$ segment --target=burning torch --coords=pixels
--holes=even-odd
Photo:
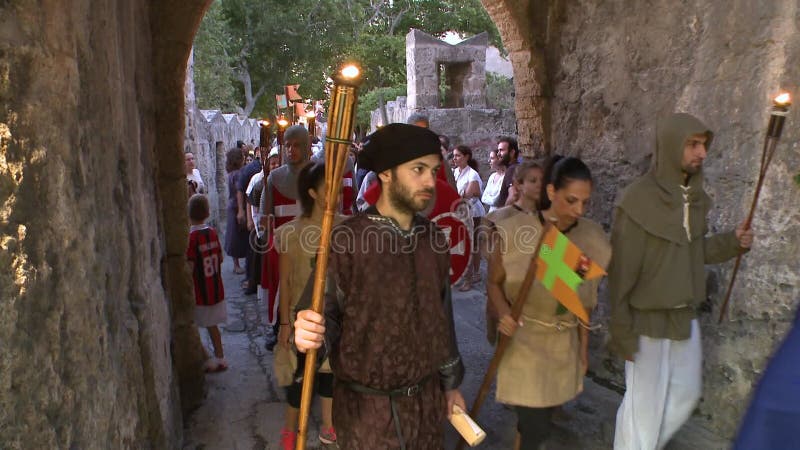
[[[351,140],[356,107],[358,86],[362,83],[361,70],[354,64],[346,64],[333,75],[334,84],[331,94],[331,102],[328,132],[325,142],[325,155],[326,205],[321,226],[320,243],[316,263],[311,310],[321,314],[324,306],[324,291],[330,248],[331,231],[333,226],[334,214],[338,206],[338,201]],[[305,450],[308,421],[316,367],[316,349],[307,350],[304,370],[299,422],[299,428],[296,445],[297,450]]]
[[[761,163],[758,179],[754,196],[748,216],[744,225],[745,230],[750,228],[768,167],[773,157],[776,146],[781,136],[786,117],[791,103],[791,98],[789,93],[784,92],[773,99],[773,107],[771,112],[764,143],[762,150]],[[725,315],[742,258],[741,252],[737,257],[723,304],[721,309],[718,323],[721,323]]]
[[[316,135],[315,119],[316,115],[314,111],[313,110],[306,113],[305,116],[309,134],[310,134],[311,138],[315,137]]]
[[[279,165],[282,165],[283,154],[284,148],[283,149],[284,141],[284,134],[290,122],[281,114],[281,115],[277,121],[278,129],[277,135],[278,155]]]
[[[260,151],[263,152],[263,149],[266,148],[268,153],[269,149],[271,136],[270,122],[266,119],[262,119],[258,121],[260,129],[260,134],[259,143]]]

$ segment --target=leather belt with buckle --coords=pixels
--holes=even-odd
[[[412,397],[419,394],[423,385],[432,377],[426,376],[416,384],[389,390],[381,390],[372,388],[353,382],[345,382],[344,384],[352,391],[368,395],[379,396],[385,396],[389,398],[392,418],[395,428],[401,450],[406,450],[406,445],[401,426],[395,398],[400,397]]]

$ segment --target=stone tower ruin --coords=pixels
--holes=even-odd
[[[450,44],[418,30],[412,30],[406,37],[407,99],[408,109],[443,108],[486,108],[486,52],[488,45],[488,34],[484,32],[454,45]],[[446,87],[445,96],[441,96],[440,87],[443,83]]]
[[[497,138],[502,135],[516,135],[516,120],[514,111],[510,109],[492,109],[487,107],[486,94],[486,53],[488,46],[488,34],[484,32],[454,45],[436,38],[419,30],[413,29],[406,36],[407,96],[386,103],[387,123],[400,122],[404,123],[411,114],[420,113],[428,116],[432,131],[449,136],[452,146],[463,144],[472,147],[478,160],[484,161],[488,155],[489,150],[495,146]],[[385,124],[380,110],[374,110],[371,119],[371,130]],[[481,164],[481,174],[488,176],[488,165]]]

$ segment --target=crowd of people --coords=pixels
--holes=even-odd
[[[701,343],[695,309],[705,298],[704,264],[720,263],[750,249],[754,234],[743,226],[729,232],[709,236],[706,215],[711,203],[703,188],[702,165],[714,134],[695,117],[676,113],[658,123],[653,169],[626,189],[616,209],[610,238],[601,226],[584,216],[595,185],[591,169],[580,158],[555,156],[545,160],[523,158],[515,138],[500,137],[488,157],[490,174],[484,183],[473,148],[462,144],[451,148],[449,137],[431,132],[426,116],[413,115],[407,124],[388,124],[352,147],[335,224],[328,268],[323,315],[309,309],[315,259],[325,205],[324,151],[312,151],[312,136],[299,124],[285,130],[283,152],[258,147],[247,165],[248,149],[234,148],[227,153],[228,204],[224,251],[233,259],[233,271],[244,276],[244,293],[258,294],[269,314],[276,379],[286,390],[287,406],[280,444],[287,450],[295,446],[306,350],[318,349],[317,391],[323,407],[319,441],[348,449],[442,449],[444,422],[456,406],[468,410],[459,389],[465,369],[455,338],[451,288],[466,292],[485,285],[487,337],[493,345],[500,334],[513,338],[497,372],[496,400],[514,409],[518,418],[515,448],[538,449],[549,439],[552,411],[580,394],[588,367],[589,331],[593,327],[565,308],[541,282],[534,282],[525,298],[516,299],[537,245],[516,237],[528,232],[540,239],[546,227],[554,227],[609,274],[611,312],[609,348],[626,360],[626,393],[617,415],[614,449],[662,449],[691,414],[701,395]],[[215,349],[205,368],[210,372],[227,369],[218,326],[225,321],[223,288],[219,274],[222,251],[215,231],[205,224],[209,208],[190,153],[186,158],[191,226],[187,258],[192,266],[197,304],[196,325],[207,328]],[[429,219],[457,210],[473,233],[471,262],[458,284],[452,286],[449,237]],[[576,293],[589,318],[597,304],[599,279],[581,282]],[[523,301],[520,317],[511,315],[514,301]]]

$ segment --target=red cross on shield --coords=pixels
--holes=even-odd
[[[451,285],[455,285],[466,272],[470,259],[472,243],[472,230],[457,214],[450,212],[438,215],[431,220],[443,231],[448,240],[450,252],[450,279]]]

